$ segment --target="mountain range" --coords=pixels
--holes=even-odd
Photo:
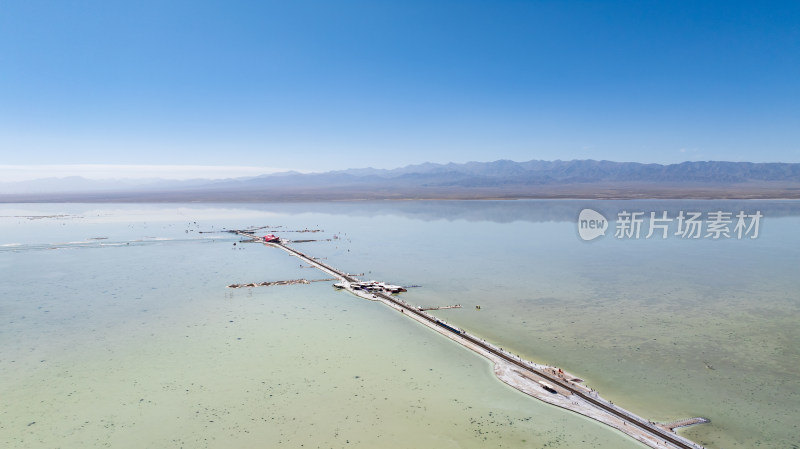
[[[0,184],[0,202],[57,201],[300,201],[317,200],[392,199],[586,198],[800,198],[800,163],[766,163],[703,161],[664,165],[590,160],[514,162],[506,159],[492,162],[478,162],[438,164],[427,163],[394,169],[363,168],[307,174],[292,172],[223,180],[209,180],[199,179],[183,181],[153,179],[141,180],[95,181],[75,177]]]

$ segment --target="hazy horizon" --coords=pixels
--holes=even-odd
[[[305,170],[301,168],[280,168],[257,166],[246,166],[157,165],[137,164],[125,165],[102,164],[24,165],[0,165],[0,183],[20,183],[30,181],[44,181],[52,179],[80,178],[93,181],[132,181],[161,180],[166,181],[235,179],[287,173],[314,174],[352,170],[392,170],[429,164],[440,165],[474,163],[488,163],[506,159],[495,159],[491,160],[474,160],[462,162],[451,161],[443,162],[424,161],[398,166],[352,166],[319,171]],[[647,165],[675,165],[692,162],[737,162],[757,164],[784,163],[792,163],[783,161],[757,161],[687,160],[669,164],[653,162],[605,160],[597,159],[571,159],[563,162],[580,161],[598,161],[620,163],[633,163]],[[540,160],[547,162],[553,162],[561,160]],[[526,162],[529,160],[515,160],[514,162]]]

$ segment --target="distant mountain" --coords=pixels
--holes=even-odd
[[[366,168],[311,174],[291,174],[262,176],[254,179],[221,181],[208,186],[218,192],[229,191],[268,191],[273,189],[299,191],[314,189],[353,189],[367,191],[378,189],[397,192],[413,190],[499,189],[522,188],[529,186],[549,186],[607,184],[681,185],[687,183],[698,186],[716,186],[767,182],[800,183],[800,164],[776,163],[690,162],[668,165],[586,160],[517,162],[506,160],[457,164],[437,164],[429,163],[390,170]]]
[[[372,169],[355,169],[317,174],[295,174],[296,179],[321,180],[340,183],[355,182],[359,179],[425,179],[434,185],[445,185],[457,183],[467,186],[476,183],[490,182],[497,184],[526,184],[592,182],[606,181],[617,182],[643,181],[652,182],[668,182],[735,183],[753,181],[800,181],[800,164],[778,163],[716,162],[687,162],[669,165],[613,162],[588,160],[514,162],[507,159],[491,162],[470,162],[463,164],[437,164],[429,163],[390,170]]]
[[[73,178],[35,182],[0,184],[0,201],[284,201],[348,199],[483,198],[800,198],[800,163],[759,163],[708,161],[665,165],[589,160],[516,162],[508,160],[499,161],[438,164],[427,163],[394,169],[365,168],[306,174],[291,172],[224,180],[165,181],[161,180],[104,182]],[[44,185],[59,185],[51,191],[42,190]]]
[[[618,181],[690,182],[713,182],[782,181],[800,181],[800,164],[778,163],[716,162],[687,162],[669,165],[613,162],[609,161],[580,160],[564,161],[542,161],[514,162],[507,159],[484,163],[470,162],[463,164],[431,164],[414,165],[392,170],[361,169],[338,172],[330,172],[358,176],[376,176],[386,178],[395,178],[410,174],[438,176],[454,176],[467,180],[473,178],[494,179],[503,183],[543,183]]]

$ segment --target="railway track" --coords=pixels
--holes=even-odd
[[[560,387],[601,409],[615,416],[624,420],[654,436],[682,449],[697,449],[701,446],[687,444],[679,439],[675,438],[672,434],[652,425],[644,423],[635,417],[606,404],[575,388],[560,379],[536,370],[500,351],[478,339],[466,333],[457,333],[460,337],[490,353],[520,368]],[[436,325],[440,325],[437,320],[396,300],[390,296],[382,293],[374,294]]]
[[[475,337],[463,331],[459,332],[455,331],[449,326],[445,326],[437,319],[396,299],[389,295],[373,291],[373,295],[391,303],[405,311],[411,313],[436,326],[444,328],[485,351],[523,370],[557,386],[573,394],[596,407],[642,430],[653,437],[668,443],[680,449],[702,449],[702,446],[685,442],[674,434],[649,423],[634,415],[595,398],[559,378],[533,368]],[[314,265],[348,282],[359,282],[353,277],[281,243],[269,243],[297,256]],[[257,236],[243,232],[236,233],[258,240]]]

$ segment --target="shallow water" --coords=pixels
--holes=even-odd
[[[464,304],[465,308],[435,312],[454,323],[533,360],[555,364],[583,377],[605,397],[657,422],[704,415],[713,422],[680,432],[709,447],[792,447],[800,438],[795,417],[800,415],[799,291],[797,237],[800,203],[766,203],[760,238],[749,241],[615,240],[609,236],[587,243],[577,238],[575,219],[584,202],[437,202],[271,205],[10,205],[0,207],[0,321],[0,443],[7,447],[421,447],[641,447],[603,425],[528,398],[496,380],[485,360],[386,307],[333,290],[329,282],[232,290],[226,284],[328,277],[283,252],[258,245],[241,244],[235,235],[197,232],[271,224],[281,237],[326,240],[293,245],[340,269],[393,283],[424,285],[403,295],[409,302],[424,305]],[[602,211],[634,206],[650,211],[675,205],[658,202],[589,203]],[[304,228],[325,230],[319,233],[287,233]],[[742,203],[722,202],[713,206],[736,208]],[[67,216],[31,219],[25,217],[58,214]]]

